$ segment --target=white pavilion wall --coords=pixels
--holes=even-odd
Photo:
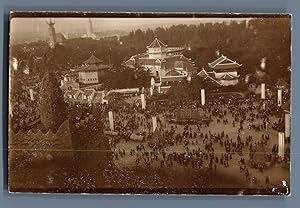
[[[217,72],[215,73],[215,77],[218,79],[225,75],[225,74],[229,74],[233,76],[237,76],[237,74],[238,76],[237,71],[232,71],[230,72]]]

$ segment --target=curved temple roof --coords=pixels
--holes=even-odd
[[[84,64],[89,65],[102,63],[103,61],[98,58],[92,54],[90,58],[88,58],[85,62],[84,60]]]
[[[153,42],[148,46],[147,45],[148,50],[150,48],[160,48],[165,47],[165,48],[168,46],[163,43],[157,38],[155,38]]]
[[[214,61],[210,63],[208,63],[209,67],[213,69],[218,69],[223,70],[235,68],[238,68],[242,66],[242,64],[240,64],[228,58],[222,54],[219,58]]]

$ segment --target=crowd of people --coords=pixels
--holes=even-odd
[[[38,90],[38,86],[36,83],[32,83],[31,80],[15,80],[21,78],[15,78],[12,80],[16,83],[14,86],[15,88],[11,90],[10,95],[10,117],[13,131],[17,132],[21,130],[27,131],[38,123],[40,122],[40,115],[38,107],[37,108],[38,103],[38,99],[36,96],[36,91]],[[30,90],[32,90],[33,95],[30,95]],[[17,84],[20,86],[16,86]]]
[[[117,166],[136,169],[151,168],[170,170],[170,172],[202,170],[209,176],[218,173],[229,173],[241,179],[247,184],[259,184],[268,186],[273,182],[272,177],[266,170],[279,166],[283,163],[288,165],[290,146],[286,145],[284,158],[278,158],[277,134],[273,133],[280,129],[284,123],[283,115],[275,99],[261,100],[257,98],[243,98],[232,96],[218,96],[207,100],[203,107],[200,102],[194,101],[178,103],[170,100],[153,100],[147,103],[147,107],[145,111],[135,103],[129,104],[118,98],[108,104],[100,104],[96,107],[102,112],[104,126],[104,130],[116,132],[116,135],[111,135],[111,147],[113,154],[113,158]],[[94,118],[93,106],[87,104],[78,106],[69,104],[69,117],[74,118],[78,123]],[[32,109],[20,110],[14,109],[14,119],[21,119],[26,117],[22,114],[34,114],[33,110],[36,109],[33,104]],[[113,111],[113,129],[111,129],[108,116],[109,111]],[[140,141],[131,141],[132,134],[139,135],[144,139]],[[155,130],[152,117],[156,117],[157,125]],[[25,101],[31,103],[27,92]],[[21,100],[16,106],[22,107]],[[197,116],[190,116],[197,111]],[[78,128],[83,127],[78,124]],[[27,102],[26,106],[30,106]]]
[[[221,98],[207,102],[205,106],[201,106],[198,102],[176,104],[168,101],[150,103],[147,111],[143,111],[135,106],[128,108],[114,111],[114,121],[115,131],[120,132],[119,136],[114,139],[113,145],[114,159],[124,166],[135,167],[149,167],[166,168],[175,171],[194,169],[203,169],[211,174],[219,169],[229,169],[238,167],[242,178],[248,183],[265,183],[270,184],[271,176],[263,174],[265,170],[283,162],[277,154],[276,138],[270,138],[271,127],[282,121],[282,118],[275,116],[274,110],[278,104],[269,100],[263,106],[261,100],[249,99],[237,99],[233,97]],[[203,125],[200,118],[197,124],[183,124],[169,122],[169,118],[175,117],[176,109],[191,109],[198,110],[203,112],[203,118],[211,120],[209,124]],[[129,142],[130,134],[139,133],[144,136],[143,142],[136,143],[132,143],[132,147],[122,145],[123,142]],[[153,126],[150,114],[156,116],[157,120],[157,127],[154,133],[152,130]],[[288,157],[283,158],[284,163],[288,163]],[[263,175],[258,179],[257,170]],[[222,125],[222,129],[213,128]],[[287,147],[286,152],[290,149]]]

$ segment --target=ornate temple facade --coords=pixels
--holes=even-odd
[[[138,67],[142,67],[151,71],[152,76],[156,77],[156,78],[168,76],[186,76],[191,75],[197,72],[197,69],[194,62],[191,61],[191,59],[187,58],[183,55],[184,48],[180,47],[169,47],[160,41],[159,39],[155,38],[153,42],[148,46],[146,47],[147,49],[145,53],[135,55],[125,62],[125,65],[134,68]]]
[[[238,83],[240,75],[239,74],[239,68],[243,65],[234,61],[223,55],[222,55],[214,61],[210,63],[208,63],[208,69],[204,69],[204,67],[198,74],[198,76],[200,76],[205,80],[207,80],[212,81],[221,86],[228,86],[235,85]]]

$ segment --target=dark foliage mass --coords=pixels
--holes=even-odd
[[[142,69],[133,69],[125,67],[118,67],[118,68],[107,71],[99,78],[101,83],[103,83],[103,84],[106,89],[113,89],[132,88],[149,87],[150,85],[150,72]]]
[[[58,81],[56,79],[54,74],[50,72],[46,72],[41,82],[40,88],[39,99],[39,109],[40,113],[41,121],[46,131],[47,130],[51,130],[54,132],[56,132],[60,125],[65,121],[66,117],[66,108],[62,92],[59,87]]]
[[[168,98],[175,101],[182,102],[189,100],[199,100],[200,98],[200,92],[201,88],[207,89],[208,88],[207,84],[205,87],[201,78],[197,76],[193,77],[193,78],[191,83],[187,83],[189,82],[185,80],[182,82],[178,83],[174,83],[171,87],[167,92],[167,94]]]
[[[186,51],[185,55],[192,58],[195,62],[199,69],[207,67],[207,63],[213,61],[216,57],[217,50],[238,62],[243,64],[242,74],[252,73],[259,68],[260,61],[263,57],[267,57],[267,63],[266,72],[274,77],[275,81],[278,77],[289,79],[290,73],[286,70],[291,64],[290,47],[291,39],[290,20],[287,18],[253,18],[246,25],[246,21],[238,22],[233,21],[229,23],[213,23],[186,25],[175,25],[168,28],[164,28],[160,27],[153,30],[149,29],[145,31],[138,29],[129,33],[130,34],[121,37],[122,44],[113,38],[104,38],[99,40],[85,39],[70,39],[58,46],[50,53],[59,70],[66,70],[79,65],[93,53],[105,62],[117,66],[135,54],[145,52],[145,47],[150,44],[154,37],[158,37],[162,41],[170,46],[181,46],[192,48]],[[27,65],[36,73],[43,71],[48,67],[35,57],[49,57],[47,42],[33,42],[35,43],[13,45],[10,53],[20,61],[20,67]]]
[[[103,106],[99,105],[94,105],[92,109],[88,106],[69,106],[69,110],[68,115],[70,123],[71,131],[71,138],[75,156],[76,160],[81,162],[86,165],[90,165],[90,163],[86,163],[86,161],[93,161],[97,167],[101,170],[109,168],[111,164],[111,153],[110,149],[109,138],[104,135],[104,123],[105,119]]]

